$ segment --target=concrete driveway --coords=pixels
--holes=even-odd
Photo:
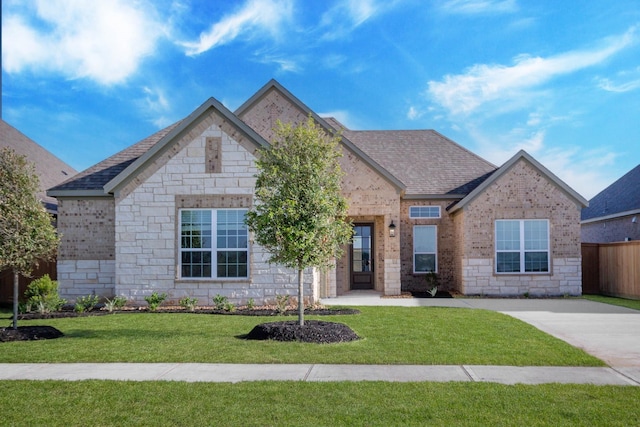
[[[447,298],[430,299],[424,298],[381,298],[379,293],[367,291],[352,291],[347,295],[335,298],[328,298],[321,300],[324,305],[400,306],[433,306],[484,309],[501,312],[526,322],[545,332],[550,334],[603,360],[611,367],[620,368],[640,368],[640,311],[581,299],[537,299]]]

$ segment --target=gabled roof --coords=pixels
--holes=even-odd
[[[607,219],[640,213],[640,164],[638,165],[602,191],[589,201],[589,206],[582,209],[581,216],[581,221],[587,222]]]
[[[494,165],[433,130],[380,130],[354,131],[347,129],[331,117],[327,121],[336,127],[343,129],[343,134],[358,147],[401,181],[406,187],[406,198],[441,197],[460,198],[469,193],[498,168]]]
[[[48,194],[52,196],[105,196],[113,192],[118,186],[137,174],[151,160],[166,147],[179,138],[204,116],[212,110],[216,111],[242,134],[259,146],[265,146],[267,142],[239,119],[218,101],[214,98],[210,98],[199,107],[186,118],[167,127],[110,157],[80,173],[75,177],[55,187],[49,189]]]
[[[584,206],[588,206],[588,201],[579,194],[560,179],[531,156],[525,150],[521,150],[506,162],[465,197],[461,200],[448,208],[449,213],[453,213],[460,209],[473,200],[513,167],[518,162],[522,160],[526,161],[532,166],[549,179],[553,183],[578,204]]]
[[[328,132],[334,133],[342,128],[336,127],[318,115],[305,104],[273,78],[235,111],[236,116],[241,117],[264,97],[273,90],[279,91],[281,95],[286,98],[307,116],[311,115],[315,122]],[[406,188],[405,184],[396,176],[362,150],[359,146],[355,144],[343,133],[342,141],[343,145],[353,152],[366,164],[381,175],[395,187],[401,191]]]
[[[46,208],[52,212],[57,210],[57,202],[55,198],[46,195],[46,189],[61,183],[78,173],[75,169],[29,138],[3,120],[0,120],[0,147],[8,147],[13,149],[17,154],[25,156],[28,161],[35,164],[35,171],[39,178],[40,191],[37,196],[44,202]]]

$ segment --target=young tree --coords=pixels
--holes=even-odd
[[[304,269],[310,267],[329,267],[333,258],[341,255],[341,247],[352,238],[352,227],[346,220],[347,203],[340,191],[340,181],[343,174],[338,161],[342,154],[338,147],[340,135],[330,136],[309,117],[305,123],[295,126],[278,121],[275,131],[275,135],[270,147],[260,150],[257,162],[256,205],[247,215],[247,225],[254,233],[256,241],[271,253],[270,261],[298,270],[298,298],[299,324],[304,326]]]
[[[52,223],[52,219],[36,196],[39,184],[34,165],[28,162],[25,156],[20,156],[11,149],[6,147],[0,150],[0,269],[12,269],[14,278],[13,328],[17,329],[18,300],[19,296],[19,275],[29,276],[33,268],[39,261],[52,259],[55,254],[58,243],[58,237]]]

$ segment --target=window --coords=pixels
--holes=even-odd
[[[185,209],[180,211],[181,230],[180,261],[181,278],[229,278],[248,277],[248,231],[244,220],[247,210],[237,209],[212,210],[208,209]]]
[[[440,218],[440,206],[412,206],[409,208],[410,218]]]
[[[496,246],[496,273],[549,273],[549,231],[548,220],[497,220],[495,224]]]
[[[427,226],[414,226],[413,231],[414,273],[418,273],[437,272],[437,244],[436,242],[437,230],[436,226],[431,225]]]

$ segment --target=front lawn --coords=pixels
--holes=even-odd
[[[51,381],[1,381],[0,398],[2,405],[1,425],[81,426],[107,425],[192,426],[214,425],[219,426],[337,426],[341,425],[376,426],[576,426],[637,426],[640,387],[620,386],[560,385],[556,384],[512,386],[486,383],[418,383],[351,382],[310,383],[302,382],[248,382],[235,384],[217,383],[82,381],[76,382]]]
[[[71,362],[191,362],[214,363],[315,363],[338,364],[408,364],[552,366],[604,366],[603,362],[521,321],[499,313],[482,310],[430,307],[360,307],[361,315],[306,317],[345,323],[363,339],[354,342],[322,345],[316,344],[267,341],[250,341],[239,338],[259,323],[285,319],[290,321],[296,317],[260,317],[229,315],[146,313],[120,314],[74,318],[19,321],[19,325],[50,325],[63,332],[65,337],[52,340],[0,343],[0,363]],[[2,315],[8,325],[11,317]]]
[[[640,310],[640,300],[634,300],[622,298],[614,297],[599,295],[583,295],[583,298],[588,300],[620,306],[637,310]]]

